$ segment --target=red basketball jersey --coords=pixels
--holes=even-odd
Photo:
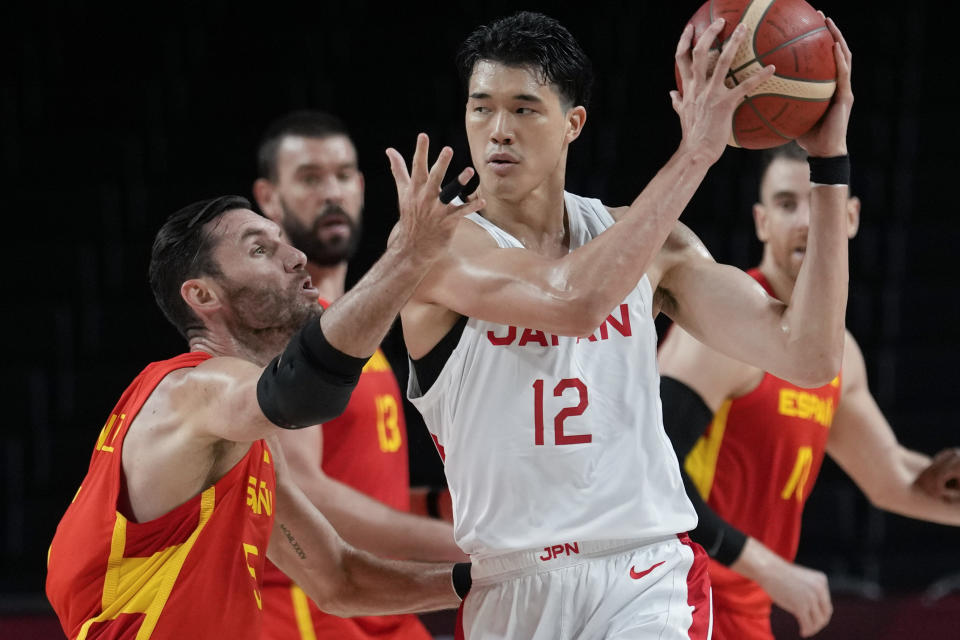
[[[766,373],[757,388],[745,395],[725,402],[716,413],[709,427],[686,458],[684,466],[704,500],[726,521],[761,542],[787,560],[793,560],[798,547],[802,512],[820,469],[832,420],[840,398],[841,375],[818,389],[804,389]],[[710,573],[716,607],[763,615],[769,614],[770,599],[757,584],[711,559]],[[773,290],[758,269],[747,271],[773,296]]]
[[[49,552],[46,592],[69,639],[164,639],[205,638],[258,639],[261,625],[260,583],[273,517],[275,472],[270,451],[263,440],[252,443],[246,456],[211,487],[159,518],[143,523],[132,522],[117,510],[122,482],[121,454],[127,429],[150,394],[167,374],[177,369],[196,366],[211,356],[197,351],[148,365],[125,391],[99,435],[86,477],[58,526]]]
[[[364,367],[344,414],[323,424],[322,468],[328,476],[398,510],[409,511],[410,497],[407,436],[400,389],[385,354],[379,348]],[[267,600],[263,638],[345,638],[429,638],[429,635],[414,615],[363,617],[343,619],[322,612],[277,568],[268,562],[265,584]]]

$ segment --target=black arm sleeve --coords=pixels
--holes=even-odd
[[[266,417],[277,426],[287,429],[297,429],[315,425],[334,418],[343,412],[356,385],[366,359],[353,357],[343,353],[328,343],[320,326],[320,320],[311,321],[293,336],[283,353],[268,364],[258,381],[257,396],[260,407]]]
[[[699,517],[698,527],[688,533],[693,540],[703,546],[710,556],[719,562],[728,566],[738,559],[748,536],[724,520],[706,504],[683,468],[683,461],[711,421],[713,414],[700,396],[690,387],[675,379],[664,376],[661,380],[661,396],[664,426],[680,462],[685,490]]]

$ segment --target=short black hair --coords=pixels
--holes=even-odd
[[[534,72],[543,83],[553,85],[560,95],[562,103],[567,107],[578,106],[588,106],[593,80],[592,64],[580,46],[568,30],[555,19],[539,13],[529,12],[520,12],[478,28],[463,42],[457,55],[457,62],[463,82],[467,87],[476,64],[481,61],[496,62],[507,66],[527,68]]]
[[[210,232],[205,229],[207,223],[218,218],[227,211],[238,209],[252,209],[250,202],[242,196],[228,195],[192,203],[170,215],[158,232],[154,240],[149,268],[149,280],[155,300],[166,317],[184,337],[189,339],[189,331],[202,328],[202,323],[183,298],[180,292],[182,284],[189,279],[206,275],[219,276],[221,272],[212,255],[216,243],[209,242]]]
[[[349,132],[343,122],[334,115],[318,110],[299,110],[280,117],[269,124],[261,138],[257,151],[258,177],[276,181],[277,151],[282,140],[288,136],[296,136],[312,138],[325,138],[340,135],[350,138]]]
[[[781,158],[793,161],[802,162],[807,162],[808,158],[807,152],[794,141],[789,142],[776,147],[765,149],[760,153],[759,168],[759,175],[761,183],[770,166],[776,159]]]

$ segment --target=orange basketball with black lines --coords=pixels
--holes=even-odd
[[[707,0],[689,21],[694,27],[694,44],[713,21],[721,17],[725,19],[724,29],[713,46],[722,48],[740,21],[749,27],[751,34],[734,56],[727,82],[739,83],[769,64],[776,65],[775,75],[755,88],[734,112],[731,145],[751,149],[759,149],[779,146],[806,133],[820,118],[826,110],[836,87],[836,63],[833,51],[834,41],[823,19],[813,7],[803,0]],[[677,83],[680,88],[680,79],[677,71]]]

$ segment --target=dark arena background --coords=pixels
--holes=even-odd
[[[38,2],[23,10],[5,3],[0,12],[4,74],[0,99],[0,162],[6,199],[4,255],[8,264],[3,360],[0,376],[5,416],[0,448],[0,638],[63,638],[43,593],[46,554],[55,526],[82,479],[98,432],[121,391],[146,363],[180,353],[184,345],[152,301],[145,275],[152,237],[166,215],[188,202],[227,192],[250,196],[257,139],[268,121],[289,110],[306,107],[327,109],[345,119],[355,139],[367,185],[363,245],[347,280],[351,284],[377,258],[398,211],[384,148],[394,145],[409,157],[418,131],[455,148],[454,168],[469,162],[463,126],[464,99],[452,58],[459,43],[475,26],[523,7],[553,14],[575,34],[593,61],[597,78],[586,131],[571,148],[567,188],[615,205],[628,204],[674,150],[681,130],[669,103],[676,39],[699,2],[567,3],[561,6],[491,2],[377,3],[357,0],[244,8],[232,2],[129,3],[110,10],[91,2]],[[852,244],[848,324],[865,352],[872,391],[903,444],[927,453],[960,444],[956,364],[960,349],[956,253],[960,238],[957,206],[956,25],[938,2],[876,3],[825,0],[816,6],[834,17],[852,47],[855,102],[849,139],[855,192],[863,199],[862,228]],[[876,510],[834,464],[826,463],[805,515],[799,561],[829,574],[837,613],[820,638],[953,638],[960,623],[960,529],[909,520]],[[749,210],[755,198],[755,153],[730,148],[711,172],[682,219],[697,232],[717,259],[746,269],[760,259]],[[414,408],[407,406],[413,484],[443,483],[441,464]],[[403,384],[407,370],[397,329],[384,346]],[[793,618],[779,611],[774,621],[781,638],[798,637]],[[437,636],[451,634],[452,615],[426,616]]]

